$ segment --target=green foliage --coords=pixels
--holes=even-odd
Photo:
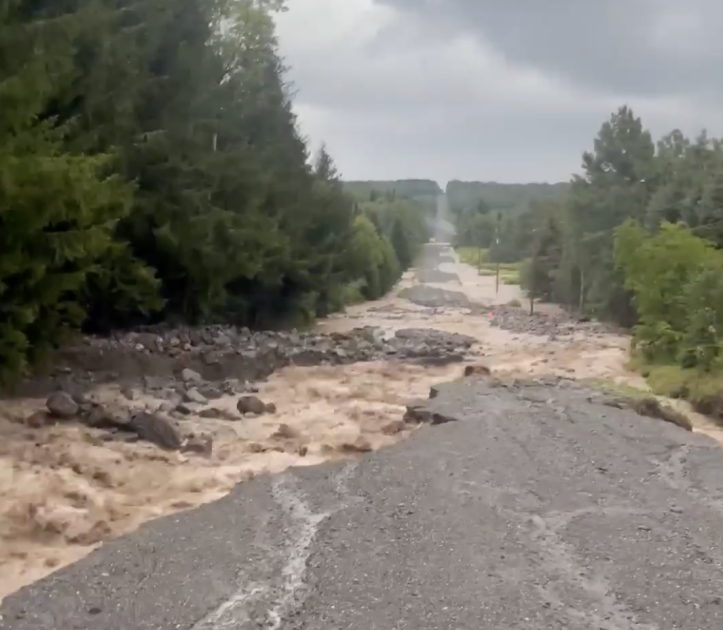
[[[715,395],[690,386],[696,373],[701,381],[723,369],[723,151],[723,143],[704,134],[691,141],[675,130],[655,144],[639,118],[623,106],[602,125],[591,152],[583,153],[582,170],[557,199],[514,200],[526,210],[500,210],[501,220],[497,223],[493,208],[503,207],[503,200],[473,192],[474,186],[449,185],[458,198],[449,202],[457,209],[457,222],[470,244],[490,245],[488,257],[491,261],[524,259],[520,276],[522,286],[531,297],[558,302],[568,308],[634,328],[635,353],[644,364],[680,376],[670,380],[686,384],[680,387],[704,407],[723,400],[723,387],[718,386]],[[723,403],[714,405],[723,415]],[[475,205],[480,197],[485,205]]]
[[[461,262],[478,268],[488,260],[488,250],[484,248],[465,246],[455,248]]]
[[[489,259],[496,262],[518,262],[528,255],[530,237],[539,209],[559,199],[569,188],[569,184],[507,184],[451,181],[447,187],[447,195],[456,225],[455,246],[476,246],[490,249]]]
[[[523,212],[529,209],[534,203],[547,200],[555,200],[565,193],[570,184],[565,183],[548,184],[544,183],[514,184],[504,184],[493,182],[465,182],[457,180],[453,180],[447,183],[446,192],[450,209],[455,214],[474,210],[483,214],[487,212],[495,212],[499,210]],[[480,211],[480,201],[484,210]]]
[[[422,244],[428,241],[430,236],[429,228],[423,212],[418,203],[410,200],[403,199],[389,202],[381,200],[365,203],[360,206],[363,212],[370,217],[381,235],[389,241],[402,268],[406,269],[415,261],[421,249]]]
[[[373,202],[368,202],[360,206],[361,213],[354,219],[353,234],[347,253],[345,266],[350,278],[362,278],[364,282],[360,289],[362,296],[366,299],[376,299],[387,293],[399,278],[403,270],[409,267],[416,259],[423,244],[429,240],[429,233],[423,212],[409,200],[386,201],[381,198]]]
[[[476,247],[485,249],[489,249],[493,243],[495,238],[495,223],[487,213],[481,213],[476,209],[456,215],[456,231],[453,244],[457,247]]]
[[[553,301],[556,297],[558,286],[558,276],[562,261],[563,228],[556,206],[552,205],[542,210],[535,227],[532,231],[532,241],[530,247],[530,257],[524,261],[521,277],[521,286],[534,298],[539,298],[545,301]]]
[[[566,191],[557,199],[528,202],[526,211],[502,211],[501,223],[494,223],[487,212],[479,212],[469,191],[462,202],[457,201],[458,222],[475,241],[489,243],[492,235],[501,241],[490,246],[490,260],[525,259],[521,274],[522,285],[531,296],[555,301],[571,309],[634,328],[634,355],[657,393],[688,397],[700,411],[723,417],[723,386],[719,375],[723,365],[723,143],[702,133],[692,141],[676,130],[655,144],[639,118],[627,107],[622,107],[602,126],[591,151],[583,154],[581,174],[573,177]],[[489,194],[484,197],[485,205],[494,209],[496,203]]]
[[[625,286],[633,295],[639,319],[635,332],[636,346],[647,362],[676,362],[683,368],[698,367],[708,371],[714,367],[723,367],[720,363],[723,323],[723,254],[709,242],[696,236],[689,228],[681,224],[663,223],[656,234],[650,235],[639,225],[629,220],[616,230],[615,245],[615,258],[625,277]]]
[[[49,17],[30,14],[22,3],[3,1],[0,5],[4,17],[0,32],[0,157],[0,377],[4,380],[19,374],[33,360],[62,338],[65,333],[82,322],[84,317],[82,294],[87,279],[111,248],[113,222],[127,211],[131,188],[110,171],[110,156],[100,154],[89,156],[63,150],[71,129],[41,116],[51,99],[72,81],[73,36],[80,29],[81,17],[72,15]]]
[[[435,198],[443,192],[437,183],[431,180],[403,180],[389,181],[373,180],[371,181],[344,181],[344,190],[360,201],[374,201],[385,196],[390,199],[404,198],[415,199],[422,197],[428,197]]]
[[[625,274],[614,258],[614,235],[616,228],[629,219],[635,219],[654,231],[678,203],[685,173],[690,174],[679,162],[686,154],[686,143],[680,134],[673,134],[656,146],[641,122],[628,107],[621,107],[601,127],[592,150],[583,154],[581,174],[575,176],[556,198],[538,199],[528,202],[528,209],[515,215],[507,213],[497,228],[499,242],[490,251],[491,258],[501,260],[529,258],[522,273],[522,285],[532,295],[557,302],[587,314],[628,326],[635,325],[637,315]],[[695,159],[701,159],[699,148]],[[704,144],[712,150],[713,143]]]
[[[273,13],[285,9],[279,0],[164,0],[139,4],[120,0],[69,0],[60,4],[27,0],[0,0],[0,174],[0,379],[21,374],[39,354],[62,341],[64,333],[80,328],[97,333],[141,323],[164,321],[226,321],[256,327],[295,325],[337,310],[350,302],[383,296],[414,259],[428,236],[428,220],[440,191],[438,184],[424,180],[365,184],[368,194],[354,199],[354,184],[344,184],[325,146],[313,160],[298,130],[277,47]]]

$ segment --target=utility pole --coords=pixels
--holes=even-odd
[[[537,232],[537,228],[532,228],[532,239],[533,245],[532,256],[530,262],[530,278],[529,301],[529,316],[534,315],[534,303],[536,291],[536,282],[538,266],[538,252],[535,243],[536,243],[535,234]]]
[[[534,304],[536,289],[537,258],[536,256],[533,256],[530,262],[530,266],[531,270],[530,275],[529,302],[529,315],[532,316],[534,312]]]
[[[499,239],[501,216],[501,212],[498,211],[496,224],[495,231],[495,243],[497,251],[496,273],[495,288],[496,294],[498,294],[499,290],[500,273],[499,252]]]
[[[498,261],[496,264],[496,280],[495,287],[496,295],[499,291],[500,273],[500,264]],[[497,236],[495,241],[497,246],[499,246],[499,239]]]

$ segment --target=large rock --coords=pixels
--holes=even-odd
[[[475,365],[469,365],[465,366],[464,373],[464,377],[475,376],[491,376],[491,371],[489,367],[483,364],[477,364]]]
[[[190,388],[185,392],[184,397],[185,402],[201,404],[206,404],[209,400],[195,388]]]
[[[129,424],[129,428],[137,433],[140,438],[155,444],[162,448],[172,450],[176,450],[181,448],[183,444],[183,440],[181,435],[177,428],[170,420],[158,415],[145,412],[142,412],[132,417]]]
[[[237,403],[237,408],[240,414],[244,414],[249,413],[259,415],[266,413],[268,410],[267,404],[255,396],[242,396]]]
[[[182,380],[187,383],[199,383],[203,381],[201,374],[189,368],[182,369],[181,376]]]
[[[40,428],[48,425],[53,423],[53,418],[50,413],[40,410],[31,414],[25,418],[24,424],[31,428]]]
[[[413,402],[407,405],[405,414],[403,418],[404,422],[410,424],[426,424],[437,425],[455,421],[458,419],[440,412],[429,406],[429,401],[420,401],[418,402]]]
[[[211,457],[213,450],[213,438],[209,435],[190,435],[184,442],[182,448],[183,451],[193,453],[207,457]]]
[[[355,440],[348,442],[341,443],[341,450],[348,453],[367,453],[373,451],[373,447],[367,438],[360,435]]]
[[[72,395],[66,392],[61,391],[53,393],[47,400],[46,405],[52,417],[63,419],[67,419],[75,417],[79,410],[79,406],[72,397]]]
[[[130,424],[130,413],[126,410],[117,409],[114,411],[101,404],[93,403],[84,409],[80,419],[83,423],[90,427],[108,429],[119,429],[127,431],[131,431]]]

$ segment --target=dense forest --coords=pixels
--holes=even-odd
[[[377,180],[373,181],[344,181],[344,188],[358,200],[372,200],[381,195],[391,195],[395,198],[401,197],[410,199],[428,197],[435,198],[443,192],[438,183],[431,180],[400,180],[390,181]]]
[[[407,206],[411,203],[423,212],[430,227],[432,219],[436,216],[438,195],[442,194],[442,190],[436,182],[429,180],[398,180],[392,181],[376,180],[368,181],[343,181],[344,191],[350,195],[364,208],[373,208],[380,203],[395,203],[404,202]]]
[[[627,107],[622,107],[603,124],[591,150],[582,155],[582,173],[573,177],[566,191],[556,199],[532,201],[530,209],[517,217],[513,234],[502,233],[503,246],[524,261],[521,283],[532,296],[555,302],[576,311],[634,329],[634,358],[661,393],[690,397],[701,410],[723,414],[723,389],[719,376],[723,370],[723,141],[701,134],[692,140],[676,130],[655,142],[641,120]]]
[[[448,203],[457,229],[456,246],[473,246],[489,249],[489,260],[497,262],[515,262],[526,248],[530,221],[538,207],[547,201],[559,199],[569,188],[569,183],[555,183],[504,184],[493,182],[471,182],[451,181],[447,186]]]
[[[529,208],[531,203],[552,199],[556,199],[569,187],[569,183],[557,183],[553,184],[545,183],[507,184],[492,182],[465,182],[457,180],[452,180],[445,186],[450,210],[455,213],[465,212],[476,208],[480,201],[484,202],[485,206],[493,210],[512,210],[523,211]]]
[[[362,203],[346,190],[326,149],[312,157],[296,123],[275,36],[273,14],[285,7],[277,0],[165,0],[142,3],[125,0],[69,0],[55,3],[30,0],[0,0],[0,244],[0,373],[4,379],[19,375],[41,354],[77,330],[101,332],[142,323],[224,321],[254,327],[293,325],[341,308],[350,301],[378,297],[390,288],[427,238],[424,205],[404,195],[378,194]],[[419,189],[428,193],[436,184],[429,183]]]

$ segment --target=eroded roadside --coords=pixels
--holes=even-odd
[[[413,411],[445,425],[419,431],[410,439],[355,460],[292,469],[239,484],[223,500],[152,523],[130,536],[110,542],[93,555],[8,598],[0,612],[0,627],[12,630],[157,630],[163,628],[182,630],[323,630],[385,628],[432,630],[474,628],[649,630],[720,627],[722,620],[723,471],[720,449],[709,439],[608,403],[607,397],[567,378],[497,380],[478,368],[466,378],[434,387]]]
[[[581,322],[554,304],[536,304],[534,316],[529,317],[524,295],[518,286],[501,284],[497,292],[493,276],[478,276],[476,269],[461,262],[453,250],[439,251],[434,272],[422,274],[427,283],[421,288],[412,278],[405,278],[395,292],[378,303],[360,305],[350,308],[343,317],[334,316],[323,324],[325,330],[338,331],[351,330],[359,321],[391,331],[410,326],[422,327],[433,326],[437,329],[475,337],[477,343],[472,350],[473,357],[492,367],[496,376],[503,378],[531,378],[543,376],[557,376],[585,382],[592,387],[623,395],[651,397],[685,415],[690,421],[694,431],[712,438],[723,445],[723,428],[708,417],[694,411],[686,401],[653,395],[644,377],[628,369],[631,338],[625,332],[597,322]],[[509,303],[518,303],[524,306],[513,306]]]
[[[229,492],[238,482],[263,473],[339,460],[394,444],[414,431],[419,424],[402,420],[410,400],[426,396],[432,385],[460,377],[464,363],[486,362],[502,378],[556,375],[579,379],[596,378],[627,382],[634,377],[625,371],[628,339],[596,324],[582,324],[549,307],[532,320],[520,309],[504,305],[516,289],[506,286],[501,295],[494,292],[493,279],[477,276],[445,246],[429,246],[418,270],[408,273],[392,294],[377,302],[357,306],[320,324],[315,332],[252,335],[248,331],[225,329],[147,331],[113,340],[95,340],[69,353],[52,380],[33,384],[36,396],[2,402],[0,457],[0,597],[84,556],[106,540],[134,530],[143,522],[213,501]],[[47,390],[56,389],[53,414],[45,412]]]

